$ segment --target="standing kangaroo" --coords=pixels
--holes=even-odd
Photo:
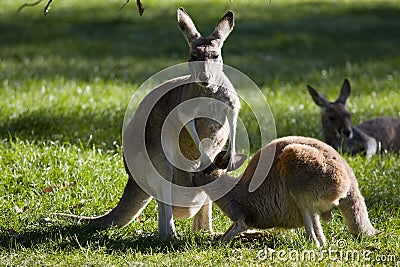
[[[234,188],[225,195],[213,202],[234,222],[221,238],[227,242],[237,234],[251,228],[265,229],[274,227],[289,228],[295,228],[305,226],[307,237],[314,241],[317,246],[326,244],[326,240],[321,227],[320,217],[326,221],[330,220],[332,209],[337,205],[353,235],[363,234],[369,236],[380,233],[371,225],[364,199],[359,190],[356,178],[351,168],[338,152],[328,145],[316,139],[304,137],[291,136],[274,140],[256,153],[239,179],[225,174],[218,176],[218,172],[212,172],[210,176],[201,172],[193,173],[193,183],[197,186],[202,186],[212,199],[218,198],[224,187]],[[264,179],[261,185],[254,191],[250,192],[249,187],[251,180],[260,177]],[[220,167],[218,154],[215,159],[215,165]],[[272,160],[272,164],[270,169],[264,167]]]
[[[88,221],[92,225],[103,228],[113,225],[124,226],[128,224],[138,216],[153,197],[157,197],[158,211],[158,234],[160,238],[175,237],[174,219],[184,219],[194,217],[193,224],[193,230],[201,229],[211,231],[211,206],[205,193],[198,189],[197,194],[185,195],[186,191],[174,192],[157,182],[156,172],[162,176],[162,181],[167,181],[184,188],[192,187],[190,171],[180,169],[170,162],[168,155],[175,159],[182,155],[191,162],[200,162],[194,166],[198,169],[204,169],[221,150],[230,136],[229,148],[224,158],[224,167],[228,170],[234,170],[238,165],[234,166],[236,125],[240,104],[239,99],[231,83],[223,71],[221,49],[225,40],[233,29],[234,23],[233,12],[227,12],[217,24],[213,33],[207,38],[201,36],[190,17],[183,9],[179,8],[177,12],[178,24],[189,44],[190,50],[189,67],[192,74],[170,80],[153,89],[142,101],[136,111],[134,116],[125,129],[123,135],[124,161],[129,178],[119,203],[110,212],[98,217],[71,216]],[[192,113],[180,106],[184,101],[197,98],[207,98],[225,104],[225,110],[218,107],[211,100],[205,108],[213,113],[216,119],[198,118],[194,117],[199,107],[191,105]],[[173,111],[177,111],[177,117],[185,127],[173,129],[177,135],[166,135],[166,139],[162,141],[162,132],[168,117]],[[184,199],[186,203],[174,205],[176,198]],[[141,143],[145,144],[143,148],[138,148]],[[146,129],[141,134],[140,128]],[[145,155],[151,160],[146,160]]]
[[[400,149],[400,118],[379,117],[371,119],[357,126],[352,125],[349,112],[346,109],[345,105],[351,91],[350,82],[345,79],[338,99],[334,102],[329,102],[324,96],[320,94],[311,86],[307,85],[308,90],[311,95],[313,100],[318,106],[322,107],[322,125],[326,143],[343,152],[353,154],[361,152],[365,152],[367,157],[373,156],[378,150],[385,151],[393,151],[398,152]]]

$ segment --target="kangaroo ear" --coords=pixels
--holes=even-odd
[[[182,32],[186,38],[189,44],[196,39],[200,37],[201,37],[201,35],[197,30],[192,20],[189,15],[185,12],[183,8],[178,8],[177,13],[178,24]]]
[[[317,92],[314,88],[309,85],[307,85],[307,88],[313,100],[318,106],[323,107],[327,107],[330,103],[326,98]]]
[[[336,102],[343,103],[341,104],[345,105],[347,100],[350,95],[351,91],[351,88],[350,83],[348,79],[345,79],[342,86],[339,98],[338,99]]]
[[[234,171],[240,167],[246,160],[247,159],[247,155],[245,154],[235,154],[233,161],[234,165],[234,168],[232,169],[228,169],[227,172]],[[219,169],[224,169],[226,168],[226,164],[224,164],[224,157],[227,152],[228,151],[222,151],[218,153],[214,160],[214,166],[218,168]]]
[[[224,168],[223,167],[223,159],[224,155],[228,152],[224,150],[218,153],[214,159],[214,163],[213,161],[214,166],[220,169]]]
[[[236,170],[242,166],[242,165],[246,160],[247,159],[247,155],[245,154],[235,154],[234,159],[234,168],[231,168],[227,169],[227,172],[235,171]]]
[[[211,38],[218,41],[220,48],[233,29],[234,25],[234,15],[232,11],[228,11],[220,20],[216,26],[213,33],[210,35],[210,39]]]

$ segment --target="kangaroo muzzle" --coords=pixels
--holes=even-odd
[[[342,128],[341,131],[341,135],[344,137],[351,139],[353,136],[353,132],[351,128],[352,127],[344,127],[346,128]]]

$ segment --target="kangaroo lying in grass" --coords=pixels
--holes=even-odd
[[[257,152],[239,179],[223,174],[219,176],[215,170],[210,176],[199,172],[193,175],[193,184],[204,187],[207,183],[220,181],[213,186],[207,185],[207,192],[212,199],[220,193],[223,187],[235,185],[231,191],[213,202],[234,222],[221,238],[227,242],[237,234],[250,228],[256,228],[263,229],[275,227],[286,228],[294,228],[305,226],[307,236],[315,242],[317,246],[326,244],[326,240],[321,227],[320,218],[327,221],[330,219],[332,209],[337,205],[353,235],[361,234],[369,236],[379,233],[371,224],[363,197],[360,192],[356,178],[352,170],[345,160],[330,146],[318,140],[311,138],[293,136],[276,139]],[[263,183],[253,192],[249,192],[249,185],[251,181],[261,175],[264,179]],[[215,159],[215,165],[220,166],[219,155]],[[273,158],[271,169],[265,168]]]
[[[193,71],[191,75],[176,78],[168,81],[154,89],[147,95],[137,109],[133,118],[126,127],[123,136],[124,157],[125,165],[129,178],[123,194],[117,206],[108,213],[98,217],[86,217],[70,215],[64,215],[86,220],[92,225],[103,228],[113,225],[120,226],[125,226],[135,219],[147,205],[154,195],[157,199],[158,205],[158,232],[160,239],[176,235],[173,219],[186,219],[194,216],[193,225],[194,230],[201,229],[211,231],[211,206],[205,193],[199,190],[196,194],[187,196],[182,192],[173,192],[154,179],[155,172],[150,171],[153,167],[167,181],[185,188],[192,187],[190,176],[190,171],[177,168],[169,160],[166,154],[174,156],[181,155],[192,162],[200,162],[199,166],[195,166],[198,170],[206,167],[224,146],[230,133],[229,150],[224,159],[224,166],[229,170],[234,170],[236,122],[240,106],[239,99],[231,83],[223,71],[221,49],[225,40],[233,29],[234,23],[233,12],[227,12],[217,24],[213,33],[208,37],[202,37],[189,16],[181,7],[177,12],[179,27],[189,43],[190,50],[189,67]],[[185,101],[202,97],[218,100],[226,105],[226,109],[215,107],[212,101],[206,108],[214,113],[217,119],[195,118],[193,114],[177,107]],[[176,107],[178,111],[178,117],[185,126],[181,129],[172,129],[178,134],[175,136],[166,135],[166,140],[161,140],[162,131],[167,117]],[[180,206],[171,204],[179,196],[187,201]],[[146,192],[138,183],[137,177],[149,188]],[[145,124],[145,130],[143,136],[139,129]],[[143,150],[136,147],[145,142]],[[176,144],[176,146],[171,145],[163,148],[163,144]],[[143,158],[146,153],[151,161]],[[196,106],[192,107],[192,111],[196,112]],[[208,142],[199,142],[204,139]],[[169,199],[169,203],[164,200]]]
[[[349,80],[345,79],[338,99],[334,102],[330,102],[309,85],[307,87],[315,103],[322,108],[322,123],[325,141],[336,149],[346,153],[354,154],[361,152],[365,152],[368,158],[378,151],[400,151],[400,118],[379,117],[371,119],[357,126],[353,126],[351,122],[350,115],[345,106],[347,100],[351,91]]]

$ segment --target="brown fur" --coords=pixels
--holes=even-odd
[[[311,239],[318,245],[322,245],[326,242],[320,222],[320,217],[326,220],[330,218],[331,210],[337,205],[343,216],[351,232],[356,235],[360,234],[371,235],[378,233],[370,222],[364,200],[359,190],[357,181],[351,168],[341,156],[333,148],[318,140],[311,138],[293,136],[276,139],[257,152],[239,179],[230,177],[225,174],[221,176],[198,174],[193,177],[195,185],[199,185],[219,179],[223,179],[225,185],[236,184],[230,192],[214,202],[233,222],[232,226],[225,232],[223,239],[227,241],[237,234],[250,228],[257,228],[264,229],[273,227],[290,228],[305,226],[307,235]],[[260,186],[253,192],[249,192],[249,185],[256,175],[257,170],[261,168],[264,180]],[[268,160],[273,160],[270,170],[262,169],[268,165]],[[212,189],[217,192],[218,188]]]

